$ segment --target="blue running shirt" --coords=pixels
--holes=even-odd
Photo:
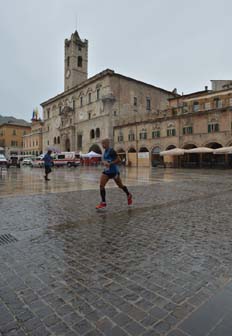
[[[103,160],[108,162],[111,163],[111,162],[116,160],[118,156],[117,155],[117,154],[113,148],[110,148],[106,149],[103,156]],[[111,164],[109,168],[105,168],[104,171],[106,173],[118,174],[119,173],[119,169],[117,164]]]

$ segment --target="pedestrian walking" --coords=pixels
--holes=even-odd
[[[50,179],[48,178],[48,174],[50,174],[52,170],[51,169],[53,161],[52,157],[51,156],[52,150],[48,150],[46,154],[43,159],[44,163],[45,171],[45,177],[44,175],[45,181],[49,181]]]
[[[102,173],[100,180],[100,189],[101,201],[96,207],[96,209],[101,209],[106,207],[106,192],[105,187],[109,180],[113,179],[117,186],[124,191],[127,196],[127,201],[128,205],[132,205],[132,196],[128,189],[125,185],[124,186],[120,177],[120,173],[119,169],[118,164],[120,160],[117,154],[114,149],[110,147],[110,144],[109,139],[105,139],[103,140],[102,141],[102,145],[105,151],[104,150],[103,159],[103,163],[105,167],[104,171]]]

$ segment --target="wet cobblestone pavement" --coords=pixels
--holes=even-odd
[[[18,240],[7,244],[0,240],[0,335],[66,335],[153,336],[161,335],[176,336],[227,336],[231,336],[232,298],[232,188],[230,171],[192,171],[172,170],[147,171],[125,170],[122,174],[134,195],[134,205],[128,209],[124,194],[112,186],[107,190],[108,206],[106,211],[96,212],[95,205],[99,199],[97,183],[100,170],[72,171],[55,171],[47,187],[40,172],[25,169],[19,172],[9,172],[1,178],[0,207],[1,212],[0,235],[10,234]]]

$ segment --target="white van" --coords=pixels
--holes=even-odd
[[[80,165],[80,155],[75,152],[60,152],[62,153],[52,154],[54,166],[58,167],[62,166],[75,167]]]

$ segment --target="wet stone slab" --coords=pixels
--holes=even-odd
[[[230,318],[232,307],[232,260],[231,239],[232,235],[231,218],[232,189],[230,185],[231,178],[228,172],[195,172],[190,176],[188,171],[168,172],[168,178],[159,173],[146,176],[147,186],[135,184],[138,178],[126,177],[134,197],[134,205],[128,209],[125,196],[121,191],[115,188],[107,190],[108,208],[103,212],[95,212],[95,205],[99,198],[98,190],[83,190],[68,192],[41,193],[33,195],[2,197],[0,203],[1,216],[0,227],[0,234],[11,233],[18,241],[0,246],[0,335],[129,335],[133,336],[142,335],[194,336],[203,335],[215,336],[230,335],[231,325]],[[93,180],[99,175],[96,170]]]

